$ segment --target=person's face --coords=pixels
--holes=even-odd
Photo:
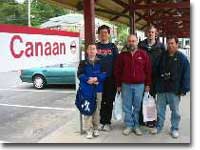
[[[148,39],[152,39],[151,40],[156,38],[156,29],[155,28],[151,28],[147,33],[147,34]]]
[[[100,30],[99,36],[100,40],[101,41],[108,41],[109,39],[110,34],[109,34],[107,29],[104,29]]]
[[[95,57],[97,53],[96,45],[89,45],[87,49],[88,58],[89,57]]]
[[[135,36],[130,36],[129,35],[128,40],[127,42],[129,43],[127,43],[130,48],[135,49],[137,48],[138,42],[137,37]]]
[[[176,43],[175,39],[169,39],[167,42],[167,48],[170,53],[175,53],[178,49],[178,43]]]

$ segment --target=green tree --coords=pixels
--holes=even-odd
[[[118,37],[117,36],[118,41],[120,41],[123,46],[126,42],[127,38],[127,37],[129,33],[128,34],[128,29],[127,25],[121,24],[117,24],[117,28],[118,26],[117,30],[118,34],[117,33]]]
[[[0,3],[0,23],[7,24],[12,24],[23,25],[27,25],[27,16],[25,12],[26,12],[26,8],[25,4],[20,4],[15,2],[15,0],[3,0],[3,1],[1,0]]]
[[[63,8],[57,7],[46,2],[35,0],[33,0],[31,6],[31,15],[32,17],[31,22],[32,26],[38,26],[43,23],[47,21],[50,18],[59,16],[64,15],[70,12],[68,11],[70,10],[67,10]]]
[[[0,23],[3,24],[9,24],[24,25],[28,25],[28,0],[25,0],[24,3],[18,3],[14,0],[0,0]],[[69,11],[63,8],[58,7],[50,4],[41,0],[32,0],[31,3],[31,25],[34,26],[38,26],[46,21],[50,18],[62,15],[67,14]]]

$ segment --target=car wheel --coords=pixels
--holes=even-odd
[[[40,89],[44,88],[46,82],[45,81],[44,77],[41,75],[35,75],[33,79],[33,84],[36,89]]]

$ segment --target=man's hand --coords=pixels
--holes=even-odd
[[[117,87],[117,92],[121,92],[121,87]]]
[[[150,86],[145,86],[145,92],[149,92],[150,90]]]

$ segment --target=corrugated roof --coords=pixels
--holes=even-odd
[[[128,10],[130,7],[135,10],[135,15],[136,29],[140,30],[144,30],[150,23],[156,26],[162,34],[169,33],[173,33],[188,37],[190,34],[190,0],[135,0],[135,5],[131,7],[129,4],[129,0],[95,0],[96,4],[95,5],[95,15],[101,18],[107,19],[107,20],[128,25],[130,16]],[[53,4],[70,9],[82,12],[83,10],[83,0],[44,0]]]
[[[51,18],[46,22],[40,25],[41,28],[53,27],[57,26],[68,25],[72,24],[70,25],[83,25],[84,23],[84,19],[82,14],[76,14],[78,13],[74,14],[74,13],[72,14],[68,14],[52,18]],[[112,27],[112,25],[100,19],[96,18],[95,17],[95,21],[96,25],[100,24],[99,25],[105,24],[109,26],[110,27]]]

